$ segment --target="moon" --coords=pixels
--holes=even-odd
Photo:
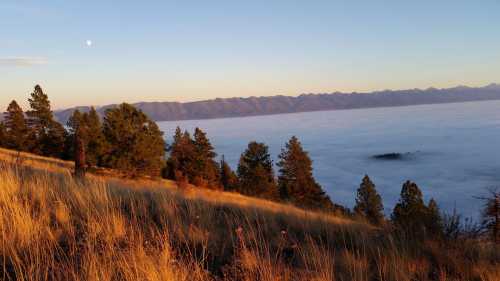
[[[93,43],[91,40],[86,40],[86,45],[89,47],[91,47]]]

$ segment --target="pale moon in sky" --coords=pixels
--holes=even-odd
[[[88,47],[92,46],[92,41],[90,40],[86,40],[86,44]]]

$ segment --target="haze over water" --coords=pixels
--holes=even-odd
[[[433,196],[443,210],[452,211],[455,206],[460,213],[476,218],[483,202],[472,197],[484,194],[489,187],[500,186],[500,101],[477,102],[365,109],[314,112],[238,118],[160,122],[161,127],[170,143],[176,125],[193,132],[196,126],[206,131],[219,156],[223,154],[232,167],[236,168],[240,154],[244,151],[249,141],[254,140],[268,144],[274,160],[290,136],[296,135],[312,158],[315,177],[335,202],[351,208],[354,204],[356,190],[364,174],[369,174],[383,198],[386,214],[390,213],[399,196],[402,184],[407,180],[415,181],[423,192],[426,202]],[[399,160],[377,160],[371,156],[390,152],[412,153],[409,157]]]

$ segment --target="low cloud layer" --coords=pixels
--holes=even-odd
[[[44,65],[48,62],[46,58],[38,57],[10,57],[4,58],[0,57],[0,66],[14,66],[27,67],[31,66]]]

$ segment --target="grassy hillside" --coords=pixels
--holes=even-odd
[[[83,182],[75,181],[71,176],[72,163],[4,150],[0,151],[0,279],[6,280],[267,280],[464,280],[500,280],[500,251],[493,245],[473,240],[412,242],[391,234],[391,229],[373,227],[365,223],[330,215],[308,212],[289,206],[229,193],[197,189],[196,187],[178,189],[174,182],[145,179],[134,181],[121,179],[109,171],[100,171]]]

